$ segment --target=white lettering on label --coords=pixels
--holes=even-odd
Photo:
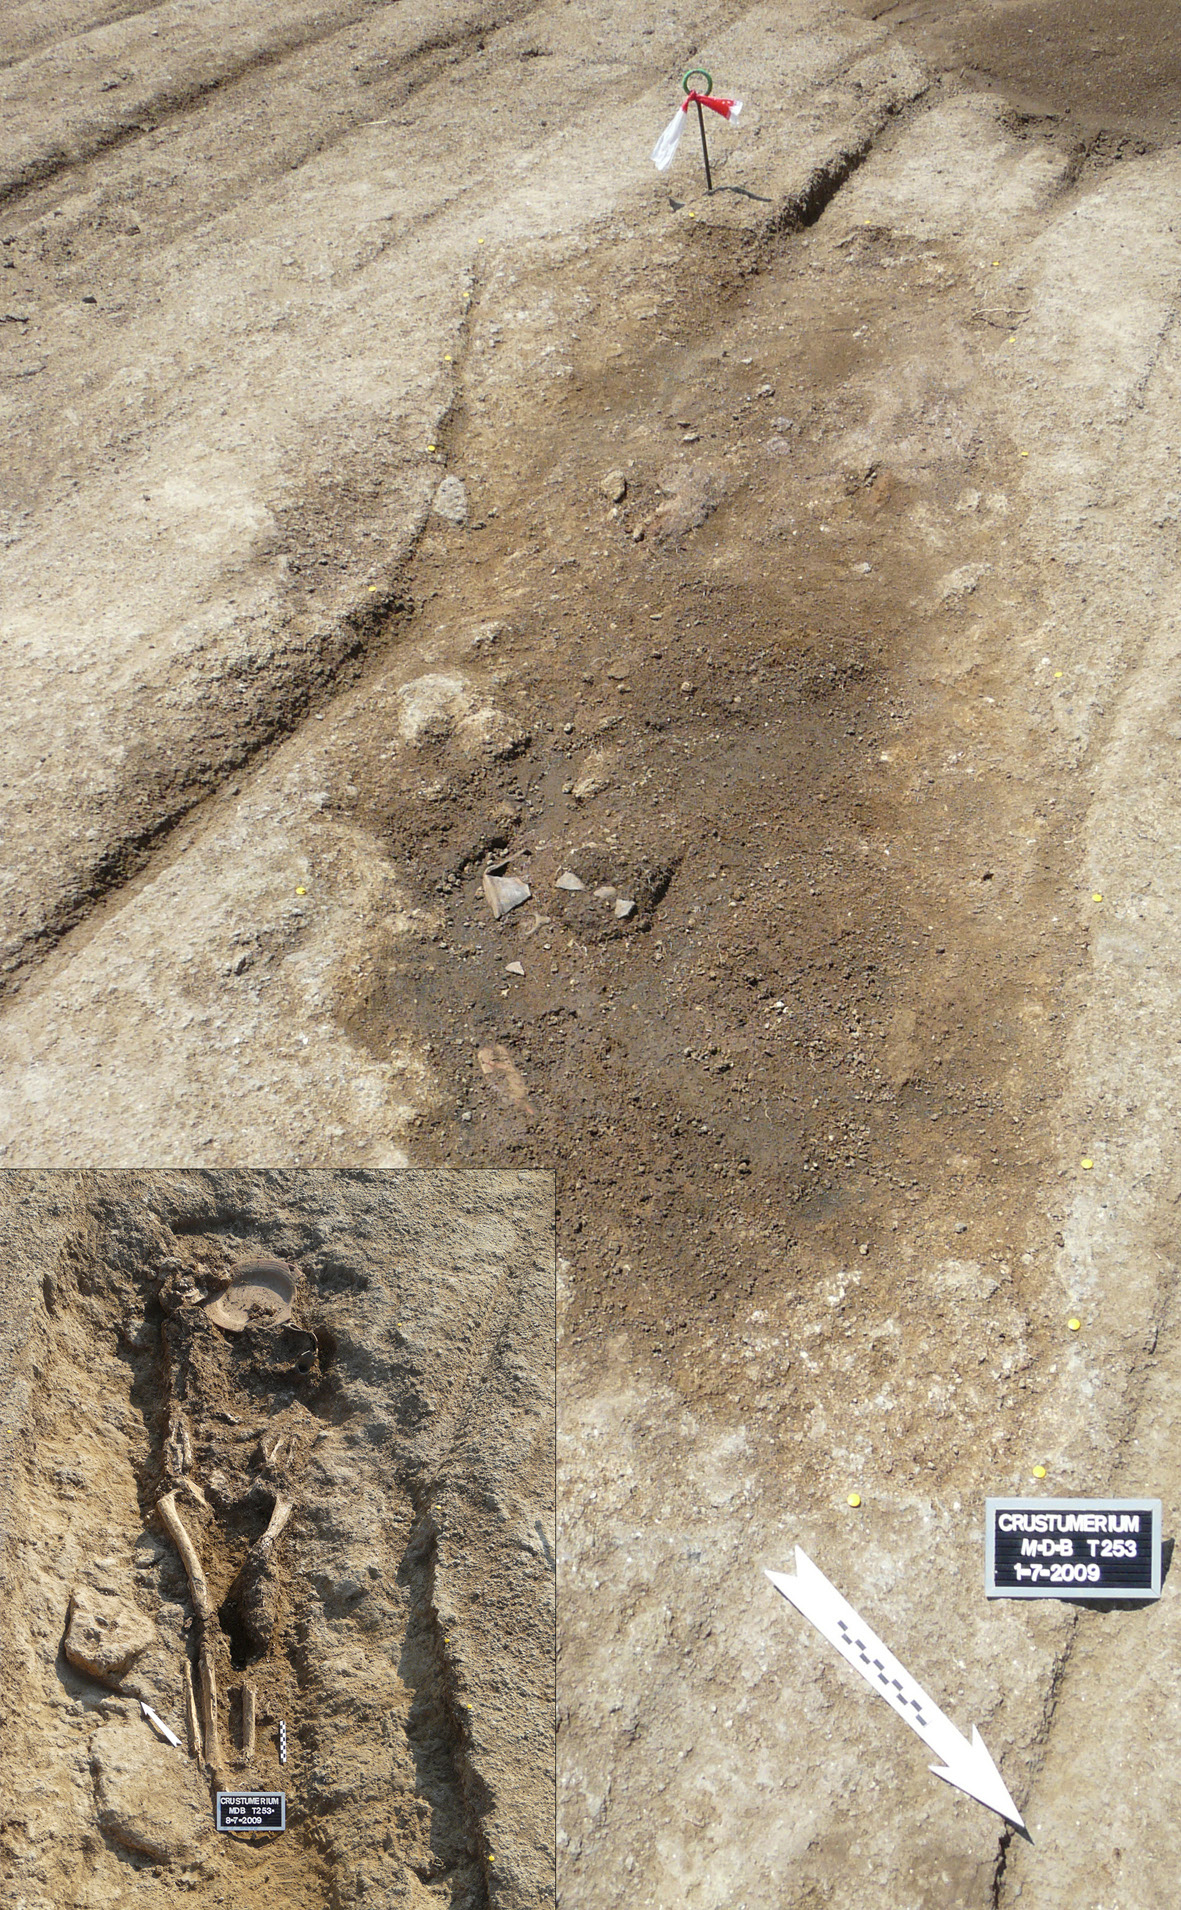
[[[1008,1533],[1063,1533],[1078,1532],[1107,1534],[1126,1533],[1139,1533],[1141,1529],[1141,1514],[1067,1514],[1059,1512],[1040,1513],[1024,1512],[1019,1513],[1005,1512],[998,1516],[997,1524],[1000,1531]]]

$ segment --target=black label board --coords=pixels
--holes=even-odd
[[[1159,1597],[1161,1586],[1161,1502],[1156,1499],[986,1499],[986,1594],[991,1597],[1081,1599],[1131,1599]]]
[[[218,1831],[281,1831],[285,1829],[285,1793],[237,1793],[217,1792],[216,1797]]]

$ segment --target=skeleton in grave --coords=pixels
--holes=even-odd
[[[280,1601],[280,1539],[295,1507],[295,1479],[303,1453],[299,1430],[287,1425],[266,1434],[251,1455],[220,1451],[202,1486],[197,1474],[190,1420],[237,1422],[223,1407],[227,1393],[283,1409],[319,1378],[316,1337],[298,1326],[291,1315],[300,1275],[288,1262],[263,1256],[237,1262],[224,1289],[208,1300],[185,1274],[176,1273],[160,1291],[167,1318],[163,1335],[171,1376],[170,1420],[156,1509],[181,1558],[189,1582],[197,1629],[197,1690],[185,1660],[187,1722],[193,1753],[217,1774],[224,1768],[219,1734],[218,1649],[228,1622],[253,1658],[270,1651]],[[251,1545],[221,1608],[215,1609],[197,1544],[181,1512],[181,1496],[232,1526],[270,1506],[269,1523]],[[255,1687],[242,1682],[242,1759],[248,1763],[254,1750]]]

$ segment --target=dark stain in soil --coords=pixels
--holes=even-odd
[[[414,589],[439,627],[501,618],[486,672],[519,746],[478,766],[435,738],[395,788],[380,757],[351,766],[361,813],[388,841],[425,919],[359,964],[341,1015],[352,1037],[382,1057],[405,1040],[428,1046],[439,1095],[414,1144],[424,1162],[553,1164],[559,1172],[560,1251],[571,1261],[573,1344],[592,1343],[619,1328],[695,1403],[742,1411],[741,1383],[710,1351],[762,1304],[814,1306],[836,1271],[854,1269],[862,1325],[900,1315],[933,1373],[984,1353],[1002,1306],[956,1314],[907,1270],[914,1254],[975,1264],[1028,1332],[1023,1271],[1052,1248],[1038,1233],[1063,990],[1086,950],[1057,886],[1076,818],[972,634],[996,584],[940,595],[939,575],[998,542],[981,517],[1003,492],[1012,449],[983,441],[970,379],[921,395],[908,449],[878,460],[855,450],[884,364],[974,351],[973,294],[938,248],[871,231],[837,253],[821,228],[758,250],[708,234],[678,267],[620,245],[618,302],[591,327],[563,397],[544,408],[470,385],[448,448],[459,468],[479,474],[476,532],[425,540]],[[480,893],[481,859],[494,850],[533,886],[532,901],[495,923]],[[1005,533],[1007,615],[1037,598],[1015,521]],[[637,900],[635,918],[553,885],[563,868]],[[477,1050],[501,1047],[523,1084],[516,1099],[482,1075]],[[949,528],[937,561],[919,527],[934,515]],[[707,506],[667,528],[680,488]],[[981,1437],[1012,1436],[991,1395]],[[612,506],[600,482],[624,469],[627,497]],[[603,786],[580,801],[574,792],[597,764]]]

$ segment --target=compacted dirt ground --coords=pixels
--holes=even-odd
[[[7,744],[3,1159],[9,1164],[237,1161],[554,1169],[561,1259],[560,1893],[571,1904],[992,1906],[1027,1898],[1110,1909],[1169,1903],[1177,1870],[1173,1590],[1136,1612],[983,1599],[984,1495],[1149,1492],[1174,1505],[1177,792],[1178,11],[1172,7],[806,5],[752,8],[233,8],[10,17],[5,258]],[[801,1543],[965,1732],[977,1723],[1029,1825],[1029,1842],[930,1776],[921,1749],[765,1585]],[[709,126],[717,190],[705,193],[693,124],[667,176],[647,156],[696,60],[745,110]],[[485,873],[530,892],[495,919]]]

